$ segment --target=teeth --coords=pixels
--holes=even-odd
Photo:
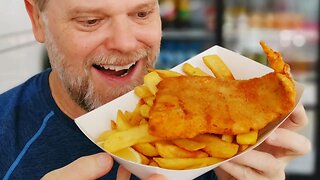
[[[107,65],[98,65],[101,67],[105,69],[108,69],[116,71],[125,70],[129,69],[129,68],[135,64],[135,62],[130,64],[122,66]]]

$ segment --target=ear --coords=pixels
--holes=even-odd
[[[32,27],[35,38],[38,42],[43,43],[45,39],[44,32],[44,27],[42,22],[41,21],[40,15],[40,11],[37,6],[38,5],[35,5],[33,0],[24,0],[26,9],[27,11],[32,24]]]

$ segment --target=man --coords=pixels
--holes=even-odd
[[[0,125],[1,131],[0,142],[1,146],[0,155],[1,166],[0,171],[0,176],[6,179],[96,179],[103,176],[108,179],[130,179],[130,173],[122,167],[113,162],[111,157],[99,149],[84,136],[74,123],[74,119],[131,90],[136,86],[140,84],[148,68],[153,66],[160,47],[161,33],[161,26],[158,1],[154,0],[25,0],[25,5],[32,23],[35,38],[46,45],[52,68],[33,77],[23,84],[5,93],[0,96]],[[215,169],[218,179],[285,179],[284,169],[288,160],[307,153],[310,148],[310,142],[304,137],[293,131],[305,125],[307,120],[303,107],[299,106],[286,122],[260,147]],[[214,178],[215,174],[211,172],[199,178]],[[148,179],[160,179],[165,177],[159,175],[153,175]]]

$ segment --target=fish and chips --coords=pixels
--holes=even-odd
[[[107,151],[125,159],[138,163],[169,169],[178,170],[200,168],[223,161],[240,153],[257,142],[259,131],[265,127],[271,122],[282,119],[290,113],[296,104],[295,100],[296,94],[295,85],[290,73],[290,66],[283,61],[280,53],[272,50],[265,43],[261,42],[262,47],[267,56],[270,66],[274,71],[263,76],[246,80],[236,80],[229,69],[217,55],[208,55],[203,57],[203,62],[210,69],[214,77],[198,68],[186,63],[182,67],[184,74],[168,70],[162,70],[154,69],[144,77],[144,84],[135,88],[134,92],[140,99],[136,107],[132,112],[119,110],[115,121],[111,121],[112,129],[102,133],[96,142]]]

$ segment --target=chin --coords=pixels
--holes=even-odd
[[[95,95],[96,98],[97,96],[97,99],[100,99],[100,103],[99,104],[100,106],[113,100],[129,92],[134,89],[134,87],[141,84],[140,82],[135,82],[135,83],[123,86],[115,87],[110,87],[103,89],[102,88],[99,92],[101,93]]]

